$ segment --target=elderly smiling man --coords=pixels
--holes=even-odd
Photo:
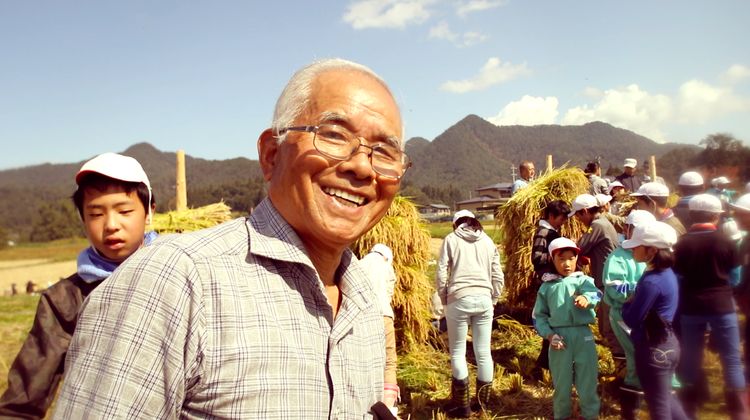
[[[367,67],[334,58],[304,67],[293,76],[277,102],[273,124],[258,139],[259,160],[268,186],[268,196],[251,215],[207,230],[166,238],[130,258],[87,302],[69,352],[69,371],[56,411],[56,418],[264,418],[335,419],[368,418],[371,406],[382,398],[385,351],[382,315],[371,288],[348,246],[377,223],[390,206],[409,162],[402,150],[402,125],[398,107],[386,84]]]

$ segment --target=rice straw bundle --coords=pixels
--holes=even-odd
[[[496,222],[503,233],[503,249],[505,258],[504,269],[508,309],[511,314],[518,314],[524,322],[530,321],[530,316],[536,296],[535,289],[531,287],[534,270],[531,261],[532,242],[542,211],[548,203],[554,200],[562,200],[571,203],[577,195],[587,193],[590,183],[580,168],[564,167],[546,171],[537,179],[524,188],[519,190],[507,203],[500,207],[496,213]],[[561,235],[575,240],[581,236],[585,230],[582,224],[572,217],[561,229]]]
[[[406,198],[397,196],[382,220],[352,246],[353,252],[361,258],[368,253],[374,244],[383,243],[391,248],[394,256],[393,264],[397,279],[391,304],[394,310],[394,322],[397,333],[397,348],[404,353],[414,346],[429,342],[433,328],[430,322],[431,295],[432,288],[426,274],[426,264],[429,258],[429,246],[430,236],[423,223],[414,204]]]
[[[166,213],[155,214],[151,226],[152,229],[161,234],[172,233],[179,233],[192,231],[210,227],[222,223],[231,219],[231,209],[223,202],[211,204],[201,207],[188,209],[181,211],[173,211]]]

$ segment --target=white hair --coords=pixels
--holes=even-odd
[[[271,127],[274,133],[278,133],[281,129],[291,126],[295,120],[308,106],[313,82],[323,73],[334,70],[347,70],[358,71],[371,77],[381,84],[395,101],[393,94],[383,79],[368,67],[351,61],[339,58],[330,58],[314,62],[298,70],[291,78],[280,95],[276,103]],[[278,142],[284,141],[286,133],[278,136]],[[403,131],[400,139],[403,143]]]

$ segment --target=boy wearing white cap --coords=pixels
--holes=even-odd
[[[637,200],[638,209],[649,211],[655,216],[656,220],[666,223],[673,227],[678,234],[678,236],[682,235],[687,231],[678,218],[676,218],[672,210],[666,206],[669,195],[669,190],[667,186],[658,182],[650,182],[643,184],[636,192],[629,194]]]
[[[590,273],[594,280],[596,286],[601,289],[603,288],[602,278],[604,263],[607,257],[619,244],[619,238],[615,228],[604,215],[595,197],[588,194],[583,194],[576,197],[573,202],[571,216],[575,215],[588,229],[577,242],[580,252],[579,260],[585,260],[583,264],[579,261],[579,266],[586,265],[586,261],[590,266]],[[597,320],[600,332],[614,352],[620,354],[623,352],[619,348],[619,344],[611,329],[608,314],[608,305],[598,305],[597,310]]]
[[[635,260],[631,250],[620,246],[611,253],[606,259],[603,272],[604,294],[603,299],[604,303],[610,306],[609,317],[610,324],[624,354],[626,366],[623,384],[620,389],[621,419],[635,419],[637,410],[640,403],[641,386],[636,372],[634,347],[629,335],[630,329],[625,326],[622,316],[622,306],[633,294],[637,284],[646,268],[646,264]],[[655,221],[655,217],[651,213],[644,210],[632,210],[627,217],[623,233],[626,239],[630,239],[634,229],[638,226]]]
[[[626,158],[623,164],[623,173],[614,178],[621,183],[624,187],[626,191],[630,192],[635,191],[641,186],[642,182],[640,177],[636,176],[636,169],[637,163],[636,159],[630,158]]]
[[[675,259],[675,271],[680,277],[680,323],[683,354],[679,370],[679,376],[684,385],[682,390],[683,404],[688,415],[694,415],[705,396],[699,387],[702,374],[703,351],[705,334],[710,328],[711,340],[721,359],[725,384],[725,401],[732,418],[744,418],[747,414],[745,389],[746,385],[741,359],[738,320],[734,303],[732,286],[739,280],[739,263],[736,244],[716,228],[723,211],[722,202],[711,194],[698,194],[688,202],[693,224],[687,234],[683,235],[674,247]]]
[[[623,248],[632,249],[634,260],[647,264],[647,268],[639,281],[632,299],[624,304],[622,310],[623,320],[631,329],[630,337],[634,345],[636,370],[649,408],[650,419],[688,419],[679,401],[671,392],[673,375],[676,367],[680,361],[680,347],[672,326],[678,304],[678,280],[672,269],[674,258],[670,247],[677,241],[677,235],[672,227],[663,222],[651,221],[635,227],[631,237],[623,242]]]
[[[397,360],[396,341],[394,325],[394,314],[391,303],[396,281],[396,276],[393,266],[393,253],[390,247],[381,243],[377,243],[371,248],[370,252],[359,261],[360,266],[365,272],[370,280],[379,302],[383,316],[385,336],[386,364],[385,362],[383,403],[390,409],[393,414],[397,416],[397,404],[400,390],[397,381]]]
[[[594,308],[601,298],[601,293],[594,284],[592,278],[576,270],[577,257],[580,251],[574,242],[567,238],[561,237],[552,241],[549,246],[549,252],[552,257],[556,272],[546,274],[542,277],[543,283],[538,291],[533,313],[538,334],[550,341],[549,364],[554,386],[553,403],[554,419],[570,418],[572,414],[571,391],[574,382],[579,397],[581,414],[586,419],[595,419],[599,416],[600,402],[597,391],[598,376],[598,358],[593,335],[589,326],[595,322]]]
[[[0,417],[44,417],[54,398],[64,370],[64,364],[70,340],[76,327],[78,313],[86,296],[104,280],[126,259],[143,245],[154,239],[155,232],[145,233],[154,205],[149,180],[138,161],[133,158],[113,153],[105,153],[86,162],[76,174],[77,189],[72,198],[81,218],[86,235],[91,245],[78,255],[76,273],[58,282],[42,293],[32,329],[8,372],[8,388],[0,399]]]
[[[704,179],[700,173],[693,171],[689,171],[682,174],[678,181],[678,187],[681,197],[673,209],[675,215],[685,227],[691,226],[692,222],[689,217],[688,201],[695,195],[703,193],[705,190]]]

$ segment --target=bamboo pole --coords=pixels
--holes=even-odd
[[[176,211],[182,211],[187,210],[187,197],[186,186],[185,163],[185,157],[184,150],[178,150],[176,154],[177,155],[176,170],[176,202],[175,207]]]
[[[657,174],[656,167],[656,160],[654,155],[650,155],[649,165],[649,169],[651,181],[654,182],[657,180],[656,175]]]
[[[546,155],[546,170],[549,172],[553,170],[553,164],[552,155]]]

